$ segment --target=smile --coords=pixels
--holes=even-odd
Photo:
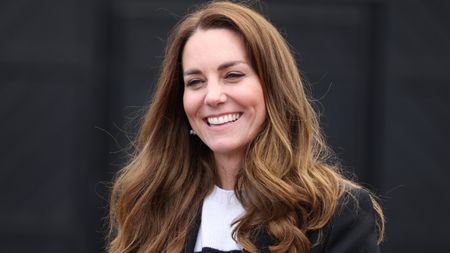
[[[231,113],[233,114],[220,115],[222,116],[214,117],[208,117],[207,120],[208,125],[219,125],[231,122],[233,122],[239,119],[241,115],[240,113]]]

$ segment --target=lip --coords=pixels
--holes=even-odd
[[[203,121],[210,127],[217,127],[225,125],[228,125],[235,122],[239,120],[243,114],[243,112],[225,112],[227,113],[213,114],[209,115],[203,118]],[[236,120],[228,122],[222,124],[212,125],[208,122],[208,118],[216,118],[227,115],[232,115],[234,114],[238,114],[239,116]]]

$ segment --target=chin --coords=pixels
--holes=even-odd
[[[231,145],[211,145],[210,148],[213,152],[214,154],[227,155],[235,154],[241,152],[243,150],[241,146]]]

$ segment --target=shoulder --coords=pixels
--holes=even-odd
[[[379,247],[377,243],[378,233],[376,224],[377,220],[375,211],[373,207],[370,193],[363,189],[353,188],[343,194],[339,201],[338,206],[332,218],[322,232],[317,245],[312,250],[313,253],[323,253],[327,252],[340,253],[375,253],[379,252]]]

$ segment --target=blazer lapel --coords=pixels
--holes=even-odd
[[[252,240],[258,250],[258,252],[263,253],[270,253],[269,246],[273,244],[274,242],[270,235],[267,232],[267,231],[264,226],[262,226],[256,230],[252,237]]]
[[[190,229],[189,233],[188,234],[187,241],[185,247],[181,252],[182,253],[190,253],[194,252],[195,245],[197,240],[198,233],[200,228],[201,220],[202,209],[202,205],[201,204],[198,211],[193,225]]]

